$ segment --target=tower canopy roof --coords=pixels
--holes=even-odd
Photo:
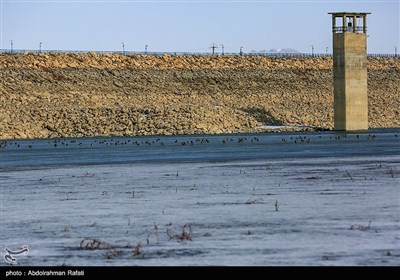
[[[332,14],[332,15],[340,17],[341,16],[365,16],[372,13],[368,12],[331,12],[327,14]]]

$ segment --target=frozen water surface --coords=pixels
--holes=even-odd
[[[400,131],[395,129],[355,134],[345,134],[333,132],[206,136],[39,140],[2,142],[0,151],[1,207],[1,248],[20,249],[23,244],[29,245],[29,254],[17,257],[19,265],[111,265],[366,265],[400,265]],[[0,265],[8,265],[2,257]]]

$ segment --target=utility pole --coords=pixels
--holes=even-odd
[[[398,47],[394,46],[395,53],[395,57],[397,57],[397,48]]]
[[[145,48],[145,53],[147,56],[147,52],[148,46],[146,43]]]
[[[239,53],[241,57],[243,54],[243,47],[241,45],[240,50],[240,52]]]
[[[221,44],[222,51],[222,55],[224,55],[224,46],[225,45]]]
[[[10,52],[13,53],[13,42],[14,41],[10,40],[11,48],[10,47]]]
[[[40,42],[39,45],[39,53],[41,53],[42,48],[42,44],[44,43]]]
[[[311,52],[312,56],[313,58],[314,56],[314,47],[315,46],[311,45],[312,53]]]
[[[215,53],[215,49],[219,48],[214,44],[209,48],[212,50],[212,53],[213,57]]]
[[[330,48],[326,47],[326,55],[328,53],[328,49]]]
[[[123,41],[122,44],[123,55],[125,55],[125,45]]]

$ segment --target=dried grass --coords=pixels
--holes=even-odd
[[[192,229],[190,224],[185,224],[182,228],[182,233],[179,233],[177,234],[172,231],[173,230],[167,229],[167,235],[168,235],[170,239],[177,239],[182,241],[187,240],[192,240]]]
[[[133,256],[136,257],[140,256],[141,254],[141,244],[140,242],[134,247],[133,252]]]
[[[80,249],[87,250],[93,250],[110,249],[114,249],[114,247],[109,243],[105,241],[96,239],[83,239],[80,243]]]
[[[249,199],[244,203],[247,204],[256,204],[261,202],[264,200],[261,198],[254,198],[254,197]]]
[[[367,226],[358,224],[354,224],[350,226],[350,230],[360,230],[362,231],[369,230],[371,226],[371,221],[369,221],[369,224]]]

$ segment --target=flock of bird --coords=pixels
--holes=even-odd
[[[236,136],[238,135],[224,138],[218,137],[213,137],[209,138],[205,137],[182,140],[183,136],[180,140],[170,140],[170,138],[138,139],[131,139],[123,138],[115,139],[111,138],[109,139],[105,138],[101,139],[71,139],[61,138],[48,140],[47,144],[55,148],[60,147],[92,147],[105,146],[109,147],[114,146],[122,146],[126,145],[145,146],[157,145],[164,146],[166,143],[170,145],[192,146],[198,144],[202,145],[217,141],[224,144],[236,143],[239,144],[260,142],[260,138],[255,136]],[[30,142],[26,140],[21,141],[11,140],[0,141],[0,149],[11,148],[23,148],[34,149],[34,141]],[[287,138],[281,138],[280,141],[284,143],[292,143],[296,144],[303,143],[312,143],[312,138],[321,139],[322,135],[315,137],[315,135],[304,136],[291,136]],[[351,136],[360,139],[374,140],[377,136],[374,134],[351,134]],[[340,140],[350,137],[346,134],[339,135],[328,135],[330,140]],[[394,136],[399,137],[396,133]]]

